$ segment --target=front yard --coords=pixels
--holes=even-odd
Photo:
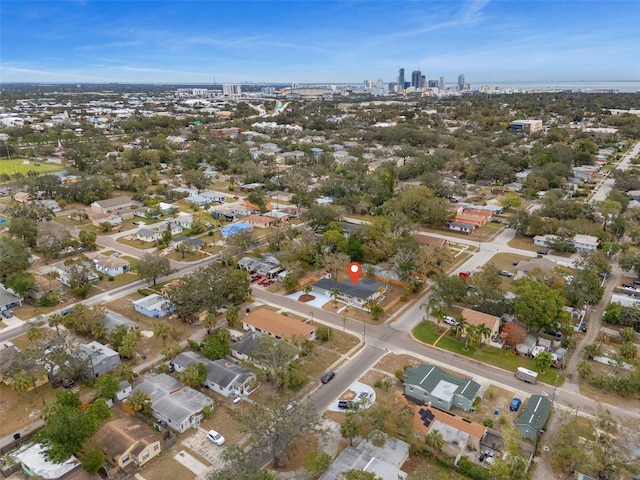
[[[513,372],[519,367],[524,367],[538,372],[533,358],[518,355],[507,349],[500,349],[484,345],[480,347],[476,346],[469,346],[466,351],[464,339],[454,337],[450,330],[437,344],[437,347],[465,357],[472,358],[477,361],[485,363]],[[436,327],[435,323],[422,321],[413,331],[413,337],[426,344],[431,345],[439,336],[440,331]],[[544,373],[539,373],[538,380],[549,385],[555,385],[557,375],[557,385],[560,386],[564,383],[564,372],[549,367]]]

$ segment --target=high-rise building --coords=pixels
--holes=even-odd
[[[412,72],[411,85],[411,86],[416,88],[417,89],[422,87],[422,76],[421,71],[417,70]]]
[[[458,91],[460,91],[464,90],[465,84],[465,78],[464,74],[460,74],[458,77],[458,81],[457,83],[458,87]]]
[[[240,96],[241,94],[241,85],[237,84],[223,84],[223,95],[228,96]]]
[[[421,75],[421,78],[420,87],[423,88],[426,86],[426,77],[425,75]]]
[[[430,88],[438,88],[439,84],[438,80],[428,80],[427,85]]]
[[[399,71],[398,83],[401,89],[405,88],[404,87],[405,81],[405,72],[404,68],[400,68]]]
[[[440,76],[439,82],[439,86],[440,90],[444,90],[444,77],[442,76]]]

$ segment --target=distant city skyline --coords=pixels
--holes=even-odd
[[[482,0],[437,2],[369,1],[234,2],[216,1],[185,2],[115,1],[24,1],[4,0],[0,6],[0,82],[91,83],[196,83],[205,84],[218,83],[362,83],[362,78],[398,82],[400,68],[405,68],[405,82],[410,80],[408,72],[420,71],[427,81],[443,78],[449,86],[462,74],[466,83],[553,82],[640,80],[640,1],[496,1]]]

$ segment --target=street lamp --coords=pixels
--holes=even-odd
[[[366,323],[363,319],[363,343],[366,343]]]
[[[313,326],[314,314],[313,312],[309,312],[309,314],[311,321],[311,323]]]

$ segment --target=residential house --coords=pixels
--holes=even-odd
[[[477,215],[465,212],[463,213],[458,213],[455,217],[454,222],[462,223],[472,225],[479,227],[485,225],[488,221],[486,215]]]
[[[136,238],[146,242],[153,242],[161,240],[168,227],[170,229],[171,235],[180,235],[183,230],[181,226],[174,222],[169,222],[163,221],[158,223],[140,228],[136,234]]]
[[[118,211],[118,210],[128,208],[136,204],[130,197],[121,196],[118,197],[107,199],[97,201],[92,203],[90,207],[92,212],[98,214],[103,214]]]
[[[74,274],[79,274],[86,275],[89,281],[94,284],[99,281],[99,277],[92,269],[92,264],[88,262],[84,262],[80,260],[66,265],[65,262],[59,262],[51,266],[50,270],[54,270],[57,272],[59,281],[65,286],[70,287]]]
[[[136,329],[138,328],[137,324],[133,321],[123,316],[118,313],[111,310],[105,309],[105,316],[102,320],[102,322],[105,326],[107,330],[106,338],[109,339],[112,331],[118,326],[123,325],[127,327]]]
[[[540,395],[532,395],[523,410],[520,416],[516,421],[516,425],[519,430],[521,437],[526,439],[535,440],[539,433],[545,426],[551,413],[552,405],[552,401],[545,397]]]
[[[120,364],[120,357],[117,351],[113,350],[97,341],[94,341],[88,344],[79,344],[80,354],[85,360],[84,364],[86,368],[85,373],[88,378],[96,378],[112,371]]]
[[[448,226],[451,231],[455,231],[463,233],[470,234],[476,229],[476,225],[457,221],[448,222]]]
[[[133,302],[134,310],[147,316],[153,318],[158,318],[163,317],[175,311],[175,307],[167,298],[155,293],[134,301]]]
[[[69,479],[73,471],[82,470],[80,461],[73,455],[63,462],[56,463],[49,459],[47,455],[47,448],[41,444],[37,443],[35,444],[29,444],[23,447],[16,453],[12,455],[20,465],[23,473],[29,477],[36,477],[47,480],[62,479]]]
[[[468,324],[477,327],[483,325],[489,329],[490,333],[486,336],[482,336],[480,340],[483,344],[492,345],[497,339],[499,334],[500,318],[495,316],[474,310],[464,308],[461,313],[462,317],[466,320]]]
[[[257,383],[257,377],[252,371],[223,359],[212,361],[200,355],[193,352],[188,351],[180,354],[172,361],[177,372],[181,372],[190,365],[201,363],[205,365],[206,371],[206,377],[204,383],[208,388],[226,397],[233,396],[243,396],[247,394],[251,391],[251,387]]]
[[[105,454],[105,458],[108,464],[119,469],[132,465],[139,468],[161,453],[162,434],[156,431],[150,426],[135,417],[129,416],[122,418],[114,419],[104,424],[93,436],[93,443]],[[111,476],[116,472],[110,471]]]
[[[518,279],[528,275],[537,270],[541,272],[552,272],[556,268],[557,264],[556,262],[546,257],[540,258],[533,258],[527,261],[523,261],[519,262],[516,268],[516,274],[515,279]]]
[[[406,478],[407,473],[400,469],[409,457],[409,444],[403,441],[384,434],[384,446],[377,446],[368,440],[362,441],[357,447],[347,446],[320,477],[319,480],[332,480],[344,478],[343,473],[351,470],[367,472],[374,474],[376,479],[387,480],[398,480]]]
[[[204,196],[198,195],[191,195],[187,197],[184,197],[182,200],[188,203],[193,204],[200,206],[210,205],[213,201],[209,198]]]
[[[271,279],[275,278],[278,274],[284,270],[280,265],[280,261],[275,257],[271,255],[266,255],[261,259],[253,257],[243,257],[238,262],[238,267],[252,274],[256,273]]]
[[[247,217],[242,221],[252,226],[259,228],[267,228],[271,227],[276,220],[272,217],[268,216],[255,215],[251,215]]]
[[[273,224],[284,223],[289,221],[289,213],[279,210],[272,210],[267,212],[263,215],[266,217],[270,217],[272,218],[274,222]]]
[[[13,197],[14,201],[25,204],[31,201],[31,195],[27,192],[17,192]]]
[[[57,278],[49,278],[42,275],[34,274],[34,284],[27,294],[30,299],[39,300],[43,297],[51,292],[54,292],[61,296],[64,292],[63,285]]]
[[[213,202],[222,204],[226,203],[227,196],[223,193],[215,191],[205,190],[206,191],[200,193],[200,196],[208,198]]]
[[[172,239],[169,244],[171,247],[175,248],[182,244],[184,244],[189,247],[196,250],[201,250],[205,247],[205,242],[200,238],[190,238],[185,236],[181,236]]]
[[[456,377],[435,366],[424,364],[414,368],[407,368],[404,372],[404,394],[411,400],[420,405],[430,404],[448,411],[454,406],[467,411],[471,409],[480,387],[478,383],[472,380]]]
[[[231,344],[231,355],[241,361],[253,360],[256,353],[259,347],[259,341],[264,336],[261,332],[255,331],[249,331],[241,335],[239,339]],[[232,334],[232,340],[233,338],[233,332]]]
[[[108,276],[113,277],[126,273],[130,271],[130,263],[128,260],[115,256],[106,256],[98,254],[93,260],[96,270],[101,273]]]
[[[573,239],[574,248],[578,251],[587,252],[594,251],[598,248],[599,240],[596,236],[580,234],[576,234]]]
[[[361,277],[355,285],[349,279],[338,282],[329,278],[323,278],[312,284],[312,290],[327,297],[331,297],[335,288],[338,292],[337,299],[349,304],[354,304],[359,306],[363,306],[368,303],[376,302],[382,299],[389,288],[385,283],[371,278]]]
[[[422,233],[418,233],[413,236],[416,241],[421,244],[447,248],[449,247],[449,242],[448,240],[430,236]]]
[[[177,380],[166,374],[160,374],[146,377],[132,390],[135,392],[140,390],[149,394],[151,398],[151,408],[153,416],[177,432],[182,433],[191,428],[198,428],[203,417],[202,410],[206,407],[213,408],[214,404],[212,399],[192,388],[186,386]]]
[[[422,406],[412,405],[413,412],[412,425],[413,432],[422,440],[433,431],[439,431],[444,441],[441,451],[451,457],[458,459],[467,451],[481,451],[481,443],[487,432],[487,427],[450,412],[428,405]]]
[[[118,228],[122,225],[123,219],[119,214],[115,213],[90,213],[89,217],[94,227],[100,227],[103,223],[107,223],[113,228]]]
[[[315,341],[316,337],[316,327],[291,317],[281,315],[273,311],[266,309],[257,309],[249,313],[242,321],[243,329],[249,331],[258,331],[279,339],[284,338],[290,340],[296,338],[307,340]]]

